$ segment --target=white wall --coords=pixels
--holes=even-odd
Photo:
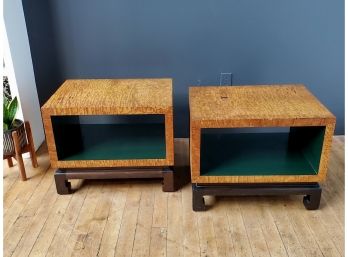
[[[7,68],[11,90],[18,96],[20,103],[24,120],[26,120],[30,122],[33,134],[35,149],[36,149],[41,145],[45,138],[40,111],[40,107],[37,92],[29,43],[23,9],[22,2],[21,0],[4,0],[3,10],[4,14],[5,35],[4,37],[4,54],[5,64]]]

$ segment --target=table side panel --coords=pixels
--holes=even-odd
[[[57,109],[58,114],[66,114],[64,108],[69,112],[76,114],[83,114],[86,112],[89,114],[100,114],[104,113],[109,114],[122,108],[124,114],[135,110],[140,113],[147,112],[158,112],[158,110],[164,110],[172,107],[172,79],[84,79],[80,80],[66,80],[44,105],[43,108]],[[52,111],[51,114],[55,115]]]
[[[319,169],[318,176],[320,177],[320,181],[324,181],[326,178],[328,168],[328,164],[331,151],[332,141],[334,133],[335,125],[336,124],[328,124],[325,129],[324,141],[323,142],[322,151],[320,159]]]
[[[165,115],[165,134],[166,140],[165,138],[166,148],[166,159],[168,163],[167,165],[171,165],[170,166],[174,165],[174,137],[173,118],[173,110],[170,110],[172,111],[166,114]]]
[[[194,120],[195,125],[204,128],[237,128],[260,127],[284,127],[307,126],[325,126],[331,124],[335,124],[336,119],[334,118],[306,118],[284,119],[241,119],[219,120]]]
[[[51,117],[48,111],[44,109],[41,109],[43,121],[44,128],[46,137],[46,141],[48,149],[49,156],[50,158],[50,162],[52,167],[57,168],[57,163],[58,159],[55,142]]]
[[[218,183],[226,184],[231,183],[301,183],[320,182],[324,180],[318,175],[312,175],[280,176],[274,175],[272,176],[199,176],[192,179],[192,183],[200,183],[205,184],[213,183],[211,184]]]
[[[190,108],[192,120],[200,121],[229,120],[252,120],[256,119],[260,120],[264,119],[269,120],[289,120],[313,118],[321,119],[322,118],[334,118],[334,116],[303,84],[286,84],[282,85],[259,85],[235,86],[231,87],[219,86],[190,87]]]
[[[200,127],[196,127],[191,121],[190,124],[190,159],[191,173],[191,177],[192,181],[193,181],[200,176],[200,161],[201,133],[201,129]]]
[[[172,107],[161,108],[145,107],[105,107],[101,106],[99,107],[84,107],[64,108],[42,107],[42,110],[44,110],[52,116],[57,116],[80,115],[130,115],[145,114],[143,115],[150,114],[168,114],[172,112]]]
[[[133,160],[87,160],[65,161],[58,161],[56,162],[56,166],[53,168],[103,168],[124,167],[144,167],[167,166],[172,166],[173,164],[169,161],[165,159],[135,159]]]

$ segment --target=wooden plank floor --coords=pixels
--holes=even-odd
[[[306,211],[302,203],[302,196],[243,197],[207,198],[207,202],[213,204],[209,211],[196,213],[192,211],[191,194],[191,186],[187,185],[179,191],[172,193],[163,193],[160,181],[155,180],[107,181],[74,181],[73,186],[80,189],[73,194],[62,196],[57,194],[53,180],[53,169],[49,168],[47,150],[43,146],[39,151],[38,159],[40,167],[36,169],[31,168],[30,161],[26,160],[27,173],[29,180],[23,183],[19,178],[17,167],[9,168],[4,162],[4,256],[48,256],[52,257],[77,256],[213,256],[221,257],[226,256],[344,256],[344,136],[334,138],[327,182],[322,184],[323,190],[321,206],[318,211]],[[176,160],[182,164],[188,161],[187,152],[188,148],[187,139],[176,139]]]

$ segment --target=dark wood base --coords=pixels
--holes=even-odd
[[[206,206],[204,202],[204,197],[202,197],[206,195],[221,196],[235,196],[258,195],[289,195],[293,194],[298,195],[305,195],[303,199],[303,204],[307,210],[314,210],[319,208],[321,196],[322,189],[318,183],[295,183],[290,184],[218,184],[203,184],[192,184],[193,211],[202,211],[206,210]]]
[[[57,169],[54,176],[56,185],[57,193],[63,195],[72,193],[71,184],[68,180],[71,179],[119,179],[142,178],[163,178],[162,187],[163,192],[173,192],[179,189],[180,183],[178,183],[178,177],[174,171],[172,167],[165,167],[161,168],[157,167],[151,168],[124,168],[102,169]]]

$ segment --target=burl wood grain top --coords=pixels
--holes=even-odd
[[[130,114],[166,113],[172,110],[172,79],[84,79],[82,80],[67,80],[61,86],[42,107],[43,112],[48,111],[51,115],[58,114],[81,114]]]
[[[259,120],[267,120],[298,119],[296,120],[307,119],[319,119],[324,123],[335,123],[335,116],[309,92],[304,85],[298,84],[294,85],[268,85],[246,86],[218,86],[190,87],[189,97],[191,121],[201,121],[205,124],[218,121]]]

